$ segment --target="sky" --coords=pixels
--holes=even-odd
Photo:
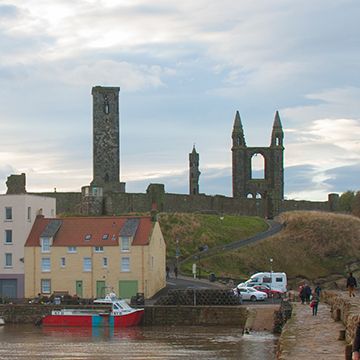
[[[188,157],[194,144],[200,155],[200,193],[232,196],[231,165],[231,133],[236,111],[240,113],[247,146],[269,146],[274,115],[278,109],[284,130],[285,162],[285,195],[286,199],[327,200],[327,193],[359,189],[360,161],[360,28],[358,24],[360,5],[359,0],[316,0],[308,1],[286,0],[181,0],[0,0],[0,193],[6,193],[6,179],[11,174],[26,173],[27,191],[77,191],[92,181],[92,106],[91,87],[96,86],[120,86],[120,178],[126,185],[126,192],[145,192],[149,183],[163,183],[168,193],[188,193]]]

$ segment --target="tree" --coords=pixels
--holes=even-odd
[[[352,213],[352,203],[355,197],[355,192],[351,190],[345,191],[347,192],[342,193],[339,199],[339,207],[340,211]]]
[[[360,191],[358,191],[353,199],[352,204],[352,214],[358,217],[360,217]]]

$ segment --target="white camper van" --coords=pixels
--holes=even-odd
[[[282,292],[286,292],[287,290],[287,277],[285,273],[283,272],[261,272],[252,275],[249,280],[242,284],[242,286],[247,286],[251,287],[255,285],[266,285],[270,287],[274,290],[277,290]]]

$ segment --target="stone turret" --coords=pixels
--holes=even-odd
[[[199,193],[199,177],[201,173],[200,174],[199,167],[199,155],[196,151],[195,146],[194,144],[192,152],[189,155],[189,194],[192,195],[198,195]]]

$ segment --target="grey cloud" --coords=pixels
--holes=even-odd
[[[19,14],[19,10],[16,6],[8,4],[1,4],[0,7],[0,18],[14,18],[18,16]]]
[[[360,190],[360,163],[351,165],[339,167],[331,169],[324,173],[330,177],[324,182],[331,185],[332,191],[340,193],[344,192],[348,190],[352,190],[356,191]]]

